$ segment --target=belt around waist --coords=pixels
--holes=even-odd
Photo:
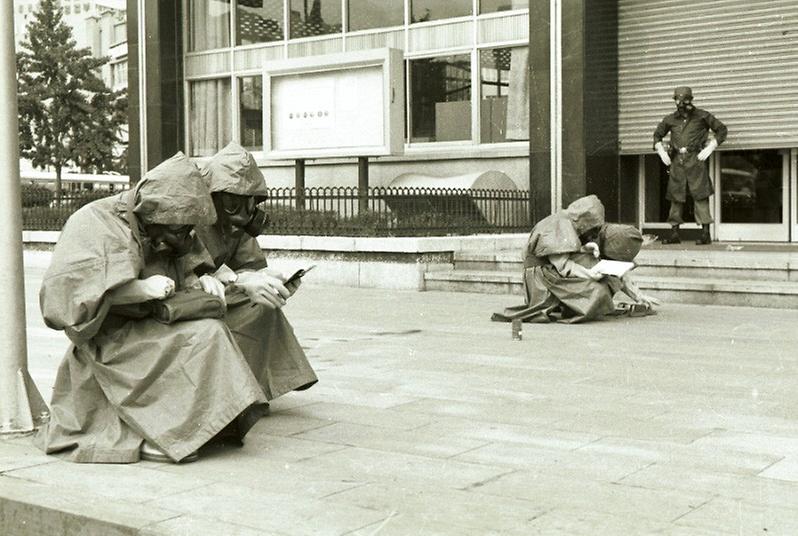
[[[681,148],[676,148],[676,152],[680,154],[695,153],[700,151],[698,149],[694,149],[687,147],[679,147]]]

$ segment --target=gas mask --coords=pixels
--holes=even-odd
[[[152,249],[156,254],[174,257],[179,257],[187,254],[191,249],[194,237],[193,232],[193,225],[173,225],[151,224],[145,226],[145,232],[150,239]]]
[[[589,242],[593,242],[598,243],[599,233],[602,227],[595,227],[586,231],[581,235],[579,237],[582,245],[586,244]]]
[[[266,214],[261,210],[257,208],[257,201],[255,197],[232,194],[225,192],[214,193],[214,201],[217,207],[217,213],[222,214],[235,229],[242,231],[253,237],[257,237],[262,233],[263,227],[267,224],[268,218]]]
[[[676,95],[674,99],[677,109],[680,113],[686,115],[693,111],[694,107],[692,103],[692,96]]]

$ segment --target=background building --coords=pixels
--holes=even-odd
[[[64,21],[71,29],[78,48],[90,48],[94,57],[110,57],[109,63],[102,68],[102,78],[108,87],[117,90],[127,88],[127,47],[126,6],[125,0],[91,0],[87,1],[71,0],[62,0],[61,4],[64,11]],[[14,20],[15,40],[17,47],[24,38],[26,27],[38,5],[38,0],[14,0],[15,14]]]
[[[293,162],[271,162],[260,151],[263,133],[261,71],[264,61],[390,46],[404,51],[406,84],[406,148],[404,156],[377,159],[371,166],[371,184],[382,186],[408,170],[443,177],[468,172],[498,170],[507,174],[520,188],[531,189],[539,217],[587,193],[597,193],[607,205],[609,219],[633,222],[651,230],[666,227],[667,203],[664,198],[666,172],[651,149],[653,130],[662,117],[674,109],[671,94],[676,85],[691,85],[697,106],[710,110],[730,128],[727,141],[708,161],[718,193],[713,197],[716,238],[734,240],[798,241],[797,155],[798,145],[798,6],[793,0],[535,0],[185,0],[175,2],[128,0],[132,140],[142,150],[130,151],[133,177],[180,149],[201,160],[232,139],[254,150],[271,186],[293,185]],[[356,185],[355,159],[309,161],[306,185]]]
[[[405,156],[377,159],[370,165],[371,185],[384,185],[408,170],[417,170],[421,162],[425,173],[442,176],[498,169],[504,171],[523,188],[528,188],[528,136],[526,123],[529,95],[527,88],[528,1],[221,0],[179,2],[169,8],[158,2],[129,2],[128,15],[143,8],[147,22],[145,47],[136,47],[136,59],[131,61],[131,76],[138,76],[137,89],[143,97],[131,100],[131,110],[146,101],[146,109],[140,112],[145,132],[139,133],[146,146],[147,165],[150,167],[178,149],[199,158],[211,155],[233,138],[255,152],[271,186],[293,185],[293,162],[269,162],[262,156],[263,106],[261,69],[265,61],[371,48],[397,47],[405,52],[407,137]],[[307,162],[307,186],[353,185],[358,182],[354,158]],[[133,61],[146,66],[144,71],[132,68]],[[134,56],[133,36],[130,36],[130,51]],[[144,34],[140,25],[137,40]]]

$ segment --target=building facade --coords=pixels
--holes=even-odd
[[[713,199],[716,238],[730,240],[798,241],[796,167],[798,131],[798,3],[788,0],[407,0],[184,0],[175,2],[128,0],[129,81],[131,97],[131,176],[136,177],[179,149],[201,161],[233,139],[253,151],[271,186],[293,186],[293,161],[271,161],[262,153],[263,129],[262,66],[271,60],[386,47],[402,49],[405,61],[405,155],[375,159],[371,166],[371,185],[384,185],[408,170],[433,177],[494,170],[505,172],[519,188],[532,190],[538,218],[586,193],[598,193],[607,207],[608,218],[637,224],[646,229],[667,228],[666,173],[651,148],[654,127],[673,108],[672,91],[676,85],[691,85],[697,106],[710,110],[729,127],[729,138],[708,161],[717,192]],[[307,186],[352,185],[358,183],[355,159],[326,159],[306,163]]]

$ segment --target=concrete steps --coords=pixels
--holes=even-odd
[[[726,249],[724,245],[714,245],[713,249],[681,249],[658,247],[643,250],[637,258],[638,266],[635,271],[635,279],[646,292],[669,303],[680,303],[785,308],[798,308],[798,249],[786,247],[762,247],[744,251]],[[487,253],[463,251],[455,254],[453,270],[426,272],[425,277],[425,289],[485,293],[522,294],[522,264],[518,250]]]

